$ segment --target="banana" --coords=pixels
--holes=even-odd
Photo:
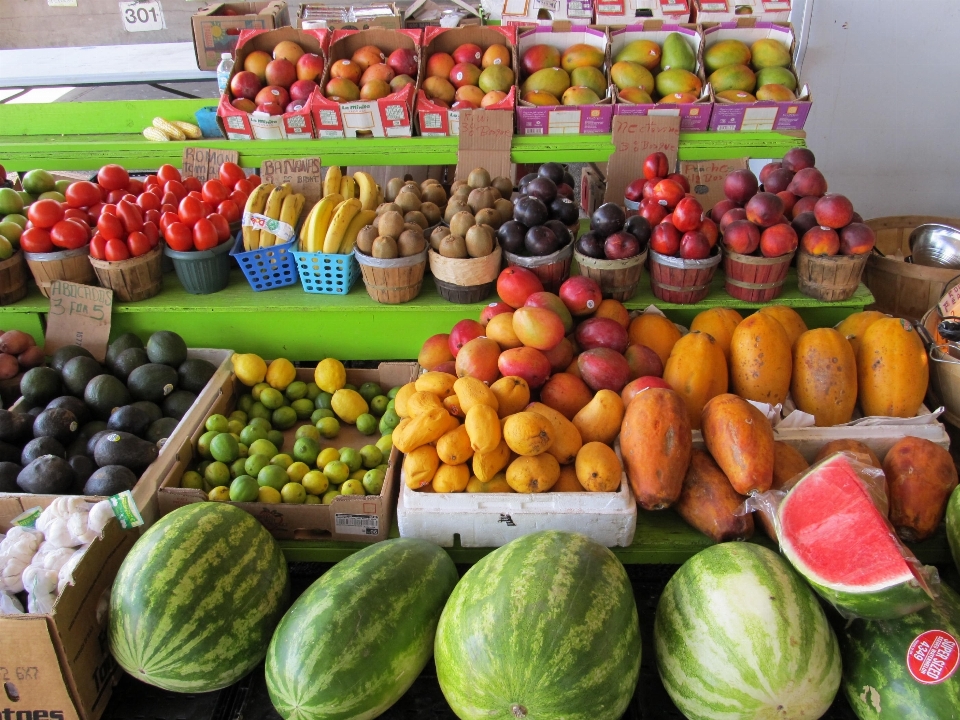
[[[355,198],[357,197],[356,186],[356,182],[353,177],[347,176],[343,176],[341,180],[339,191],[345,200]]]
[[[304,195],[297,193],[292,193],[283,200],[279,220],[295,229],[305,201]]]
[[[317,217],[320,204],[318,201],[309,212],[300,230],[299,235],[298,250],[301,252],[309,252],[308,241]]]
[[[341,184],[342,174],[339,166],[332,166],[328,168],[323,184],[323,197],[330,195],[339,194]]]
[[[376,211],[370,210],[360,210],[350,223],[345,232],[338,253],[341,254],[348,254],[354,249],[360,230],[367,225],[371,224],[376,217]]]
[[[323,252],[323,246],[326,233],[336,209],[343,201],[342,197],[339,193],[323,198],[318,205],[317,214],[307,240],[308,247],[307,251],[316,253]]]
[[[337,209],[331,221],[323,242],[323,253],[337,253],[343,241],[344,235],[349,225],[361,208],[360,200],[350,199],[344,201]]]
[[[248,197],[247,202],[244,209],[244,213],[263,214],[269,196],[275,188],[274,184],[262,183],[253,190]],[[253,250],[259,247],[260,237],[260,230],[244,225],[242,231],[245,251]]]
[[[359,171],[354,174],[354,178],[358,188],[358,196],[363,210],[375,210],[378,205],[379,190],[374,178],[366,172]]]
[[[269,194],[264,213],[269,219],[279,220],[283,202],[291,193],[291,187],[287,182],[275,189]],[[260,234],[260,240],[259,247],[271,247],[276,244],[276,238],[275,234],[263,229]]]

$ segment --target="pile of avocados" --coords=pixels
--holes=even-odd
[[[109,496],[133,488],[142,472],[157,458],[159,449],[216,371],[215,365],[203,359],[188,359],[186,343],[178,334],[162,330],[151,335],[145,345],[134,333],[123,334],[111,343],[101,366],[86,349],[71,345],[58,349],[51,358],[49,366],[33,368],[24,374],[20,386],[22,400],[14,411],[0,409],[0,492]]]

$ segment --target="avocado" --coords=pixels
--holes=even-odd
[[[150,419],[151,424],[163,417],[163,412],[158,404],[148,401],[138,401],[133,403],[132,402],[132,407],[136,407],[144,411]]]
[[[117,357],[124,351],[130,348],[137,348],[144,349],[143,341],[136,335],[132,333],[125,333],[114,340],[109,346],[106,353],[104,363],[107,368],[113,369]]]
[[[113,409],[129,404],[131,400],[130,392],[122,382],[112,375],[102,374],[90,380],[83,393],[84,400],[91,408],[95,416],[102,419],[108,419]]]
[[[178,370],[179,382],[179,388],[196,393],[200,393],[214,375],[217,369],[213,363],[203,359],[196,358],[187,360],[179,366]]]
[[[22,469],[19,464],[12,462],[0,461],[0,492],[21,492],[17,482],[17,477]]]
[[[112,368],[112,372],[117,378],[126,383],[131,372],[137,368],[150,362],[145,350],[141,348],[129,348],[121,353],[116,359]]]
[[[116,409],[111,415],[107,423],[109,430],[121,430],[135,435],[142,438],[151,424],[150,418],[145,411],[133,405],[128,405]]]
[[[88,441],[94,434],[107,429],[107,423],[100,420],[93,420],[81,426],[78,437]]]
[[[49,365],[57,371],[61,372],[68,361],[78,356],[84,356],[93,358],[89,351],[82,347],[74,345],[67,345],[58,349],[52,356]]]
[[[151,335],[146,345],[146,349],[150,362],[167,365],[177,368],[187,360],[187,347],[185,342],[178,334],[168,331],[158,331]]]
[[[144,438],[149,442],[157,443],[164,441],[170,437],[179,422],[177,419],[167,417],[156,421],[151,424]]]
[[[62,394],[62,388],[60,374],[54,369],[47,367],[38,367],[28,370],[21,379],[20,391],[26,403],[32,406],[44,406],[51,400]]]
[[[104,372],[100,364],[92,358],[84,356],[79,356],[68,361],[63,368],[63,381],[69,393],[78,397],[83,397],[85,389],[89,382]]]
[[[159,452],[156,445],[141,439],[129,433],[121,431],[109,431],[97,441],[94,451],[94,459],[99,467],[110,465],[122,465],[133,470],[143,470],[157,458]]]
[[[16,412],[0,409],[0,441],[11,443],[20,443],[31,437],[33,418],[25,413]]]
[[[191,392],[183,390],[177,390],[170,394],[163,402],[163,410],[165,417],[174,418],[179,421],[182,418],[197,399],[197,395]]]
[[[19,463],[21,458],[21,449],[8,443],[0,441],[0,462]]]
[[[156,363],[149,363],[132,370],[126,384],[135,400],[145,400],[158,403],[174,391],[179,381],[177,371],[170,366]]]
[[[86,447],[86,453],[88,457],[94,457],[94,453],[96,445],[102,437],[111,432],[109,429],[105,429],[95,433],[87,440]]]
[[[31,426],[34,419],[44,410],[44,406],[36,406],[29,409],[25,413],[30,420]]]
[[[88,479],[97,469],[97,467],[93,460],[85,455],[78,455],[68,459],[68,462],[75,472],[75,482],[72,491],[75,494],[83,494],[84,485]]]
[[[61,408],[45,409],[38,415],[33,424],[33,433],[35,438],[51,437],[63,444],[69,443],[75,435],[79,427],[76,417],[72,412]]]
[[[108,465],[98,469],[89,476],[83,488],[83,494],[87,496],[111,496],[133,488],[139,477],[129,469],[119,465]]]
[[[24,447],[21,453],[20,460],[20,464],[25,467],[39,457],[46,455],[53,455],[62,458],[66,458],[66,453],[65,449],[61,443],[52,437],[41,437],[30,441]]]
[[[65,452],[66,459],[70,460],[70,459],[79,455],[83,456],[87,456],[87,451],[86,446],[89,438],[84,438],[77,436],[70,444],[66,446]]]
[[[50,455],[43,455],[26,465],[18,475],[17,482],[22,491],[35,494],[60,494],[68,492],[75,482],[75,472],[66,460],[61,457]]]
[[[47,404],[46,409],[60,408],[72,412],[81,425],[88,422],[90,418],[90,410],[80,398],[70,395],[64,395],[51,401]]]

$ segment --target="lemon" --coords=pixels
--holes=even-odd
[[[361,448],[360,453],[363,468],[372,469],[380,465],[383,459],[383,452],[375,445],[367,445]]]
[[[322,471],[328,463],[339,461],[339,452],[334,448],[325,448],[320,453],[316,461],[316,466]]]
[[[336,418],[330,417],[325,417],[317,422],[316,427],[323,438],[333,438],[337,436],[340,429],[340,425]]]
[[[270,457],[263,454],[251,454],[244,462],[245,473],[254,477],[256,477],[262,469],[270,464]]]
[[[207,431],[215,431],[219,433],[225,433],[229,431],[229,422],[227,418],[221,414],[215,414],[206,419],[205,426]]]
[[[265,382],[259,382],[252,388],[251,392],[251,396],[254,401],[259,401],[263,390],[271,388],[269,384]]]
[[[258,491],[258,496],[257,500],[262,503],[279,504],[282,500],[280,492],[273,487],[265,486],[261,486]]]
[[[347,464],[338,460],[330,463],[326,464],[323,470],[324,475],[328,478],[329,482],[335,485],[339,485],[348,480],[351,471]]]
[[[323,495],[321,500],[322,504],[327,505],[331,504],[335,498],[339,496],[340,492],[335,489],[330,489]]]
[[[308,493],[305,499],[304,504],[321,504],[321,500],[320,497]]]
[[[287,467],[287,474],[291,482],[300,483],[310,470],[309,466],[302,462],[295,462]]]
[[[208,493],[208,497],[210,501],[223,502],[231,500],[229,488],[224,486],[217,486]]]
[[[264,360],[255,354],[234,354],[232,360],[234,371],[239,380],[246,386],[251,387],[263,381],[267,372],[267,366]]]
[[[329,482],[326,476],[320,470],[314,470],[309,472],[302,478],[301,482],[308,493],[312,495],[319,496],[323,495],[329,488]]]
[[[306,499],[306,492],[303,486],[297,482],[289,482],[282,488],[281,493],[282,502],[290,504],[303,504]]]
[[[355,424],[359,416],[368,413],[369,408],[367,403],[359,393],[353,390],[341,389],[334,393],[331,403],[332,409],[340,419],[349,424]]]
[[[284,396],[279,390],[272,388],[266,388],[261,392],[259,401],[263,406],[269,410],[275,410],[284,406]]]
[[[363,486],[368,495],[380,495],[386,477],[382,471],[376,469],[372,469],[366,472],[362,480]]]
[[[248,475],[241,475],[234,479],[230,485],[228,491],[230,500],[236,502],[253,502],[258,499],[259,491],[259,487],[255,479]]]
[[[273,388],[283,391],[292,383],[296,380],[296,371],[292,363],[288,360],[284,358],[279,358],[272,361],[267,369],[265,378],[267,383]]]
[[[351,479],[343,483],[340,489],[340,495],[365,495],[366,492],[362,483],[361,480]]]
[[[186,471],[181,478],[181,488],[198,489],[203,489],[203,477],[197,471]]]
[[[316,384],[321,390],[332,394],[344,387],[346,383],[346,372],[344,366],[339,360],[332,358],[327,358],[319,363],[315,370],[314,379]]]
[[[294,461],[292,457],[288,454],[277,454],[271,459],[270,464],[275,465],[281,467],[285,469],[292,465]]]

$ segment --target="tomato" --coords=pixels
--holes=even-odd
[[[241,216],[239,208],[236,202],[230,199],[227,199],[220,203],[217,208],[217,213],[221,215],[230,223],[240,220]]]
[[[107,261],[114,262],[125,260],[130,258],[130,252],[127,246],[123,241],[110,239],[106,241],[105,250],[105,258]]]
[[[35,227],[47,229],[51,228],[64,217],[64,210],[61,205],[56,201],[51,199],[37,200],[29,206],[26,214]]]
[[[75,224],[79,226],[83,231],[88,241],[91,236],[92,231],[91,227],[87,224],[85,220],[81,220],[76,218],[68,218],[62,222],[70,222]]]
[[[228,221],[221,215],[216,213],[212,213],[207,218],[213,225],[217,233],[219,244],[227,240],[231,237],[231,233]]]
[[[210,204],[205,201],[201,201],[202,217],[207,217],[214,212],[215,206],[211,206]]]
[[[92,237],[90,244],[90,255],[96,259],[101,260],[105,260],[105,251],[106,239],[98,233]]]
[[[144,190],[144,185],[143,181],[137,178],[131,178],[127,189],[136,196],[139,196]]]
[[[144,223],[143,229],[143,233],[149,241],[151,248],[156,247],[159,242],[159,231],[157,225],[153,222],[148,221]]]
[[[197,178],[193,177],[187,177],[182,180],[184,187],[190,192],[194,191],[199,192],[202,190],[202,184]]]
[[[78,181],[68,185],[64,194],[68,205],[73,208],[90,207],[97,204],[101,201],[100,189],[94,183],[87,181]]]
[[[130,234],[127,240],[127,245],[132,256],[137,257],[144,255],[153,248],[146,234],[138,231]]]
[[[137,197],[136,201],[136,205],[145,211],[148,210],[159,210],[162,203],[160,197],[150,192],[146,192]]]
[[[56,249],[51,240],[50,233],[45,229],[37,227],[32,227],[24,231],[20,238],[20,245],[23,250],[28,253],[45,253],[52,252]]]
[[[101,202],[106,202],[107,196],[109,192],[106,188],[103,187],[98,184],[98,186],[100,193],[101,198]]]
[[[178,202],[186,196],[188,191],[182,183],[176,180],[170,180],[164,186],[165,193],[166,192],[172,193],[176,198]],[[166,203],[166,195],[165,195],[162,202]]]
[[[121,202],[118,206],[118,216],[122,223],[126,232],[128,233],[140,231],[143,225],[143,218],[139,207],[132,203],[126,202]]]
[[[178,169],[171,165],[165,164],[159,168],[156,175],[160,183],[165,184],[168,182],[173,181],[179,182],[182,180],[181,175]]]
[[[203,217],[202,213],[203,209],[200,201],[195,198],[189,196],[180,201],[178,208],[178,214],[181,221],[191,227],[199,220]]]
[[[159,210],[148,210],[143,213],[143,217],[144,223],[151,222],[158,225],[161,214]]]
[[[96,221],[99,217],[104,208],[104,204],[99,202],[87,209],[88,215],[91,219],[90,225],[95,225]]]
[[[202,201],[203,199],[202,193],[197,191],[190,191],[189,193],[188,191],[188,196],[194,198],[199,201]]]
[[[126,170],[121,166],[114,164],[109,164],[102,167],[99,171],[97,177],[99,185],[109,191],[124,189],[128,187],[130,179]]]
[[[149,175],[144,178],[144,190],[149,190],[154,187],[159,187],[160,185],[159,181],[156,175]]]
[[[64,218],[67,219],[72,219],[70,218],[81,220],[84,224],[88,225],[88,212],[80,208],[69,208],[64,211]]]
[[[160,211],[161,215],[168,213],[172,213],[176,214],[177,208],[178,203],[168,204],[161,204]]]
[[[245,208],[248,196],[240,191],[235,191],[230,195],[229,199],[233,201],[240,209]]]
[[[115,216],[117,215],[117,208],[116,204],[107,203],[102,206],[102,213],[109,214]]]
[[[241,180],[235,184],[233,190],[236,191],[242,192],[247,195],[251,193],[254,187],[249,180]]]
[[[63,220],[54,225],[50,232],[50,238],[52,243],[59,248],[66,249],[76,249],[86,245],[89,240],[89,233],[87,229],[74,221],[67,220]]]
[[[226,186],[218,180],[209,180],[203,184],[201,194],[204,201],[208,202],[211,206],[216,207],[219,203],[228,198],[229,192]]]
[[[164,238],[168,246],[176,251],[189,251],[194,249],[192,231],[190,227],[180,222],[175,222],[168,225],[164,233]]]
[[[201,218],[193,225],[193,241],[196,248],[201,251],[213,249],[219,244],[219,240],[216,228],[210,220],[206,218]]]
[[[125,197],[129,197],[132,199],[135,197],[125,189],[121,189],[119,190],[113,190],[108,193],[107,198],[107,202],[112,204],[116,204]]]
[[[174,193],[170,191],[165,190],[162,195],[161,200],[161,205],[171,205],[176,206],[179,202],[181,198]]]
[[[164,195],[164,190],[162,186],[158,184],[151,186],[144,191],[147,193],[154,195],[158,198],[162,198]]]
[[[174,212],[166,212],[160,215],[159,227],[166,235],[166,230],[169,225],[173,223],[179,223],[180,221],[179,216]]]
[[[100,216],[97,222],[97,228],[99,232],[106,240],[113,239],[120,240],[125,237],[125,233],[123,225],[121,221],[117,216],[104,212]]]
[[[243,169],[236,164],[231,162],[226,162],[221,165],[218,173],[220,181],[227,189],[232,190],[237,182],[245,179],[246,175]]]
[[[256,174],[251,174],[253,175],[248,176],[246,180],[250,183],[253,189],[261,184],[261,180],[260,176]]]

